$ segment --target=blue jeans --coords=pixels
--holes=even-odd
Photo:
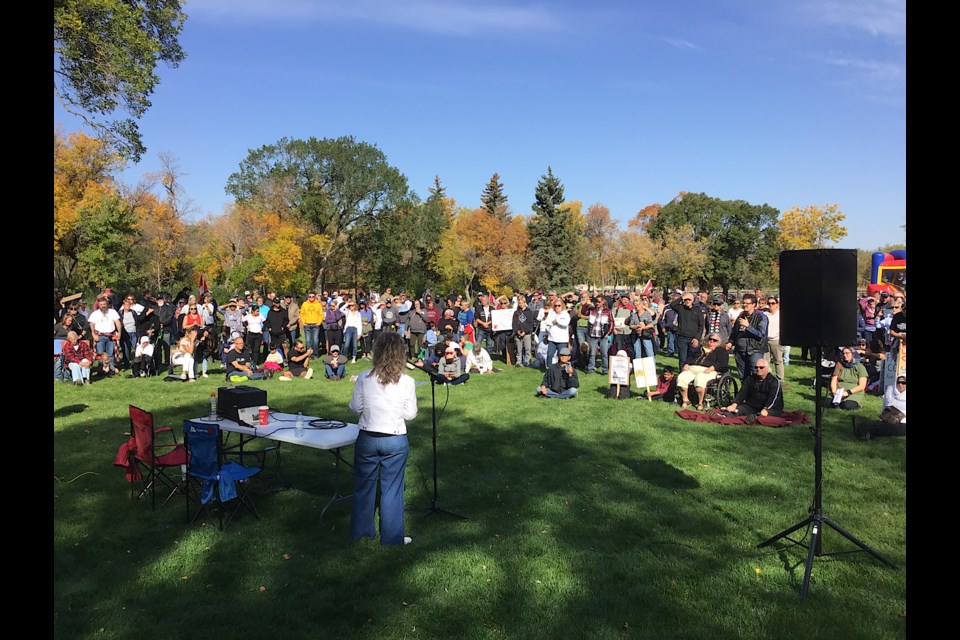
[[[114,352],[115,346],[111,336],[106,336],[101,334],[98,339],[96,346],[96,353],[99,355],[105,352],[108,356],[109,368],[114,369]]]
[[[479,352],[479,348],[486,347],[489,353],[495,353],[494,342],[491,331],[481,328],[476,328],[476,347]]]
[[[679,365],[681,369],[685,363],[686,364],[693,338],[676,335],[676,342]]]
[[[305,345],[308,349],[312,347],[314,356],[319,355],[319,336],[320,326],[319,324],[313,325],[306,324],[308,325],[304,325],[304,337]]]
[[[127,367],[130,365],[135,353],[137,341],[136,333],[126,333],[124,339],[124,334],[121,334],[119,344],[124,366]]]
[[[592,374],[595,368],[596,354],[598,347],[601,354],[601,373],[606,373],[608,368],[608,356],[609,344],[606,337],[589,337],[587,340],[589,347],[589,352],[587,362],[587,372]]]
[[[350,536],[353,541],[358,541],[364,537],[376,537],[376,531],[374,518],[378,476],[381,494],[380,503],[380,532],[382,545],[402,545],[404,541],[404,488],[405,468],[409,452],[407,435],[374,437],[361,430],[355,444],[354,469],[354,491],[350,527]]]
[[[568,388],[562,392],[558,393],[547,387],[546,396],[547,398],[556,399],[566,399],[573,398],[577,396],[578,388]]]
[[[635,357],[639,358],[646,357],[651,357],[655,355],[654,341],[653,338],[637,338],[634,343],[634,349]]]
[[[742,381],[753,372],[753,370],[758,360],[762,359],[764,354],[760,353],[747,354],[741,351],[735,351],[734,354],[738,372]]]
[[[76,363],[71,363],[68,365],[74,382],[81,381],[89,381],[91,369],[88,367],[83,367]]]
[[[667,331],[667,355],[670,356],[676,355],[677,351],[676,337],[676,333],[672,331]]]
[[[354,359],[357,357],[357,331],[356,327],[348,327],[345,329],[344,336],[343,345],[341,345],[341,351],[345,356],[348,355]]]
[[[553,363],[553,359],[554,355],[562,348],[567,347],[567,343],[557,343],[552,341],[547,343],[548,347],[546,362],[543,367],[545,369],[549,368],[549,366]]]
[[[329,378],[335,375],[339,378],[343,377],[345,373],[345,364],[340,363],[337,368],[335,372],[330,365],[324,364],[325,369],[326,373],[326,377]]]

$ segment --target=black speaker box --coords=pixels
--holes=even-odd
[[[257,407],[267,405],[267,394],[266,390],[248,386],[239,385],[235,386],[222,387],[218,388],[218,410],[221,416],[235,422],[239,422],[238,409],[252,407]]]
[[[855,249],[784,250],[780,255],[781,345],[834,347],[855,344],[857,335],[857,255]]]

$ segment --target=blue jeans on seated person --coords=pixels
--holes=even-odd
[[[547,387],[546,394],[546,398],[557,399],[567,399],[576,397],[579,389],[575,388],[568,388],[562,392],[558,393]]]
[[[331,366],[326,364],[324,365],[327,379],[335,375],[339,378],[343,377],[345,373],[345,364],[340,363],[337,368],[335,372]]]
[[[76,363],[69,363],[69,368],[74,382],[81,381],[89,381],[91,369],[88,367],[83,367]]]
[[[375,538],[376,532],[374,516],[378,477],[381,495],[380,500],[380,541],[382,545],[402,545],[404,541],[404,496],[405,468],[409,452],[407,435],[372,436],[361,429],[355,444],[354,469],[354,489],[350,527],[350,540],[358,541],[364,537]]]

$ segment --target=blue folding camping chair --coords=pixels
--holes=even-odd
[[[249,494],[251,485],[248,479],[262,471],[262,467],[248,467],[233,461],[224,464],[219,434],[219,424],[194,421],[184,421],[184,444],[187,450],[187,478],[195,490],[185,491],[188,522],[193,522],[201,511],[207,511],[208,517],[210,508],[218,506],[219,526],[222,531],[224,525],[223,512],[229,507],[225,504],[235,500],[226,521],[227,525],[242,505],[256,517],[260,517]],[[196,511],[191,514],[191,503],[198,503]]]

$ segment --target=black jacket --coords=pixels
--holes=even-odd
[[[747,377],[741,390],[733,400],[738,405],[744,404],[757,410],[766,409],[770,412],[782,412],[784,405],[781,380],[769,372],[766,377],[762,379],[756,374],[752,374]]]
[[[680,298],[669,305],[677,314],[678,325],[677,334],[679,336],[701,340],[703,339],[705,321],[704,316],[700,309],[695,306],[688,308],[684,306]]]
[[[575,367],[572,374],[568,375],[561,364],[558,362],[547,368],[540,386],[545,386],[558,394],[569,388],[579,388],[579,383]]]

